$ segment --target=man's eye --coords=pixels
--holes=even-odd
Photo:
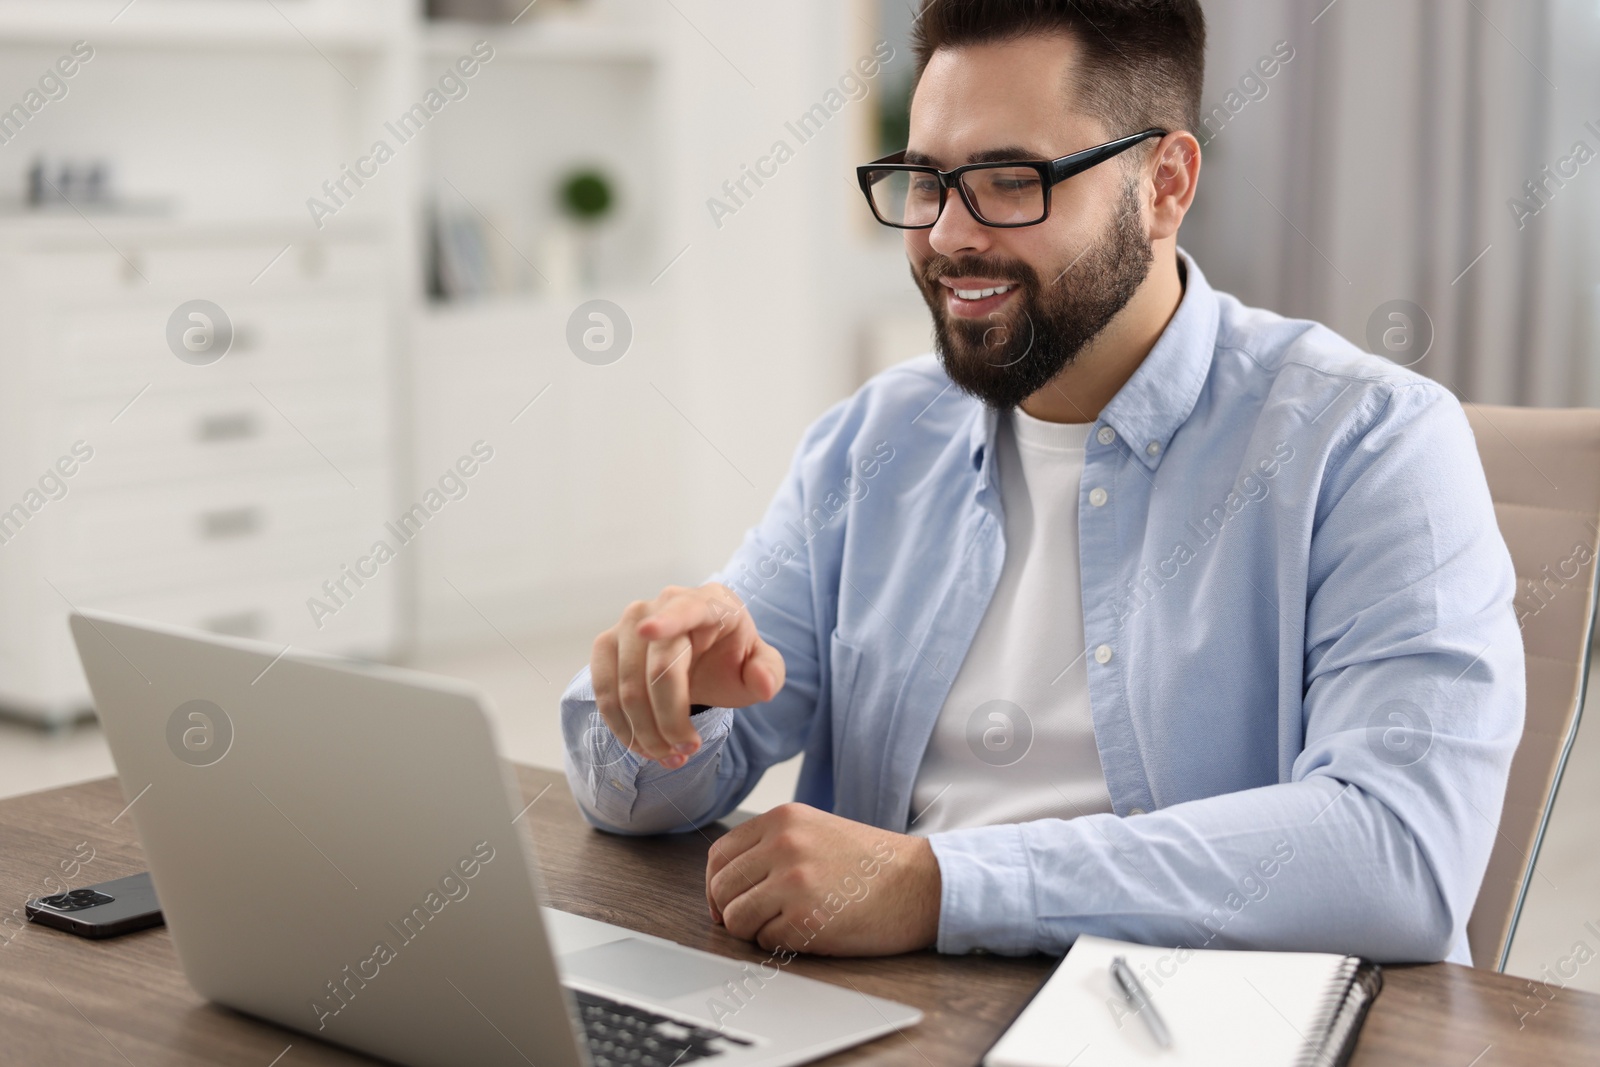
[[[919,178],[911,180],[910,193],[919,196],[931,196],[936,197],[938,193],[938,182],[931,178]]]

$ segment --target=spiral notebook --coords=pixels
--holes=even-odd
[[[1367,1010],[1383,985],[1379,967],[1357,957],[1336,954],[1182,949],[1145,946],[1083,935],[984,1059],[984,1067],[1084,1067],[1152,1063],[1188,1067],[1335,1067],[1348,1061]],[[1121,954],[1143,985],[1171,1035],[1171,1047],[1162,1049],[1111,978],[1110,961]]]

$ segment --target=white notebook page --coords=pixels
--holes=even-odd
[[[1321,1039],[1338,979],[1356,965],[1349,957],[1334,954],[1172,949],[1139,945],[1085,935],[1078,938],[1062,964],[984,1060],[985,1067],[1104,1067],[1111,1065],[1152,1063],[1188,1067],[1293,1067],[1307,1043]],[[1172,1035],[1172,1048],[1162,1049],[1121,994],[1110,973],[1110,960],[1121,954],[1141,981]]]

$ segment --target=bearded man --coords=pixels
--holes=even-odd
[[[1383,960],[1470,960],[1465,929],[1489,856],[1523,713],[1523,650],[1512,604],[1514,577],[1466,419],[1450,392],[1309,322],[1289,320],[1214,290],[1176,237],[1197,190],[1205,23],[1197,0],[931,0],[915,22],[917,71],[906,150],[859,168],[866,209],[903,234],[911,272],[933,315],[937,351],[881,373],[810,426],[768,511],[712,580],[629,604],[562,699],[569,779],[589,820],[615,833],[693,830],[732,811],[769,766],[804,753],[796,800],[737,825],[708,849],[707,919],[770,949],[848,954],[1064,951],[1082,932],[1154,944],[1348,952]]]

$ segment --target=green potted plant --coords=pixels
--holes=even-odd
[[[569,255],[571,266],[569,273],[583,289],[592,289],[599,283],[599,239],[604,225],[614,216],[616,199],[611,178],[602,170],[589,164],[566,171],[556,185],[557,206],[570,243]]]

